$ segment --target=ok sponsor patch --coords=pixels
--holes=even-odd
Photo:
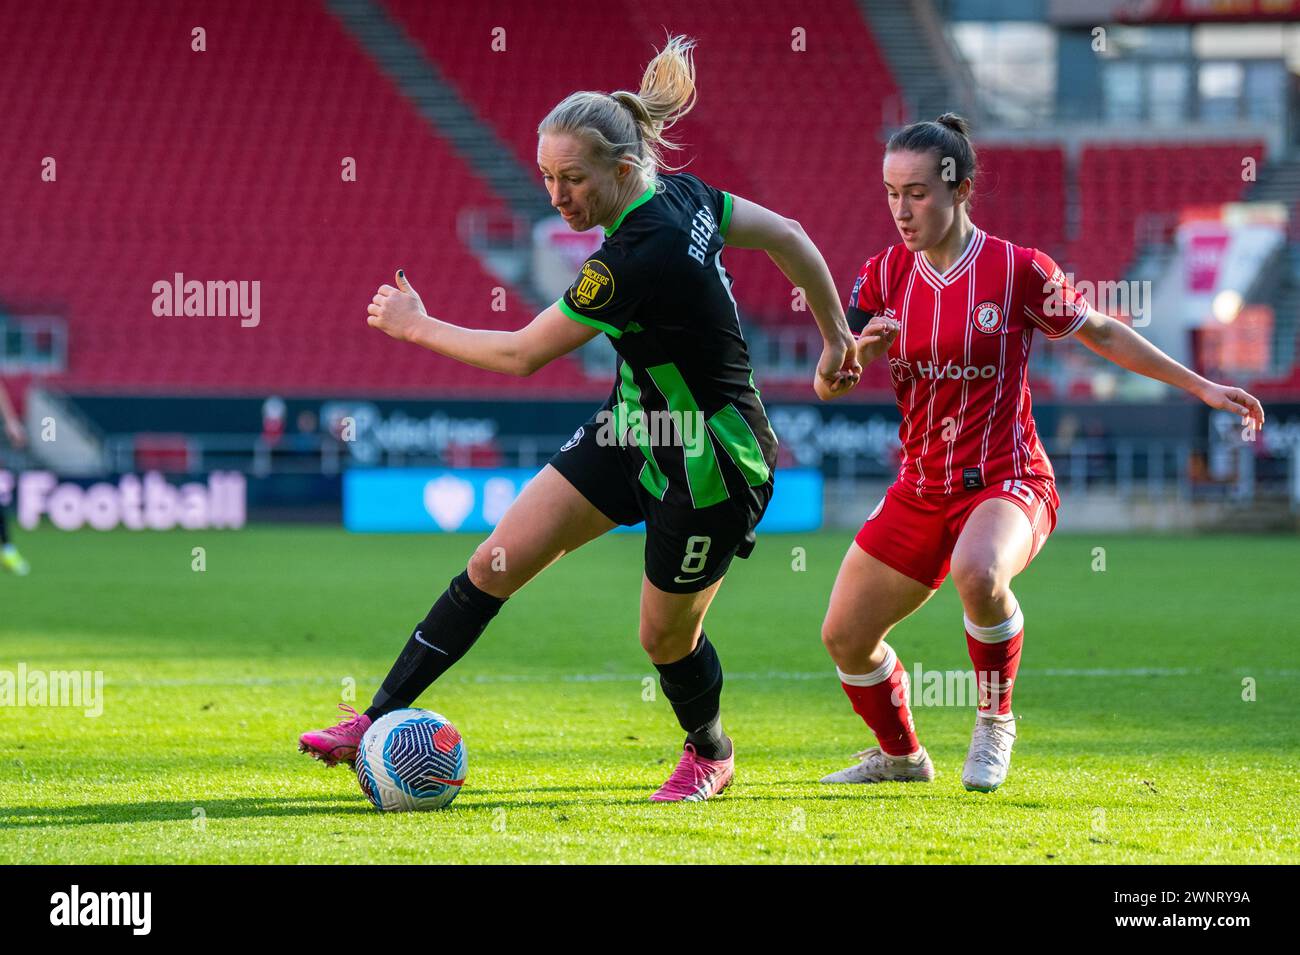
[[[606,305],[612,300],[615,283],[613,277],[606,264],[596,259],[589,259],[584,263],[576,280],[569,293],[578,306],[586,310],[596,310]]]

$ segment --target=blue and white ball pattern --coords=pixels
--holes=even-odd
[[[454,800],[463,786],[467,771],[467,753],[464,741],[452,723],[437,713],[420,709],[401,709],[388,714],[375,721],[365,733],[357,753],[356,770],[362,791],[376,808],[387,811],[418,811],[444,808]]]

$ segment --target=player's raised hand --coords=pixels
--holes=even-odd
[[[877,315],[870,320],[857,340],[857,356],[861,365],[865,367],[886,353],[897,337],[901,326],[896,320]]]
[[[1213,408],[1232,412],[1241,416],[1243,425],[1252,422],[1256,430],[1262,430],[1264,423],[1264,413],[1261,403],[1251,394],[1240,388],[1210,382],[1206,387],[1196,392],[1196,396]]]
[[[854,342],[851,335],[843,340],[825,342],[822,354],[818,364],[814,380],[814,391],[821,400],[830,400],[848,393],[859,381],[862,369],[858,359]]]
[[[399,269],[396,275],[397,287],[382,285],[368,307],[368,324],[399,340],[409,341],[418,325],[427,318],[420,298],[406,278],[404,271]]]

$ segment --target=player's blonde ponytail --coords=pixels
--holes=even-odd
[[[611,165],[625,160],[637,166],[651,179],[658,168],[673,169],[664,163],[662,150],[678,148],[663,133],[693,108],[695,101],[695,70],[692,53],[696,41],[683,36],[673,36],[647,65],[638,92],[622,90],[609,94],[587,91],[573,93],[555,107],[539,125],[538,134],[565,133],[581,137],[589,143],[598,160]]]

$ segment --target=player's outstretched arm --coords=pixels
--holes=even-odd
[[[1090,308],[1088,317],[1075,335],[1092,351],[1128,370],[1182,389],[1213,408],[1230,411],[1240,415],[1244,424],[1252,421],[1256,429],[1263,429],[1264,413],[1261,403],[1252,395],[1238,387],[1219,384],[1208,380],[1176,361],[1122,322]]]
[[[515,376],[528,376],[553,360],[578,348],[599,334],[599,330],[571,320],[555,305],[548,307],[524,328],[513,332],[466,328],[441,321],[427,314],[419,297],[407,280],[403,271],[399,270],[396,279],[399,287],[381,286],[368,308],[368,324],[399,340],[410,342],[478,368]]]
[[[785,217],[749,200],[733,196],[732,214],[725,238],[726,246],[764,250],[792,284],[802,290],[823,337],[824,347],[814,381],[815,392],[824,400],[846,394],[859,380],[862,369],[858,359],[854,337],[849,328],[830,273],[823,256],[797,221]]]

